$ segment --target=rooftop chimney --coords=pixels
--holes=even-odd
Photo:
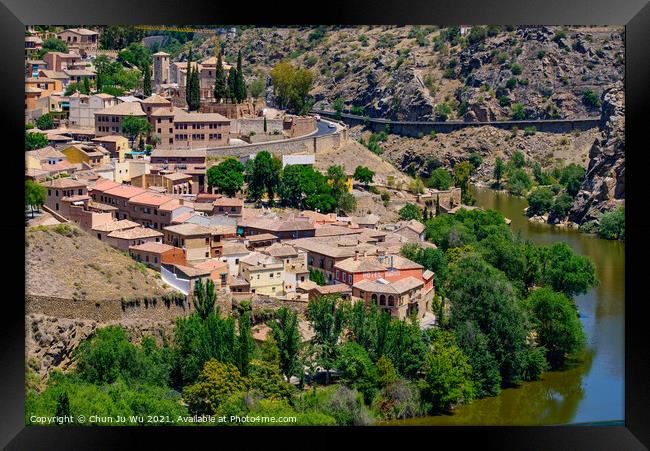
[[[359,252],[358,250],[355,250],[354,260],[356,260],[354,261],[358,260]]]

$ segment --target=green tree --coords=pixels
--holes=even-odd
[[[248,160],[245,167],[245,177],[248,187],[248,195],[254,201],[259,201],[265,192],[268,196],[269,202],[273,206],[275,193],[279,183],[282,164],[277,157],[273,156],[268,151],[260,151],[253,160]]]
[[[475,170],[479,168],[483,161],[483,160],[482,156],[477,152],[471,153],[468,160]]]
[[[520,169],[515,169],[510,172],[508,179],[507,186],[509,193],[520,196],[525,194],[532,186],[532,183],[529,177],[524,170]]]
[[[242,189],[244,181],[243,170],[244,172],[244,166],[240,161],[233,157],[229,157],[217,165],[210,167],[207,171],[208,184],[211,186],[215,186],[223,193],[231,197],[233,197],[236,193]]]
[[[344,99],[339,97],[340,98],[335,99],[333,103],[333,107],[336,114],[335,113],[335,117],[338,121],[342,119],[342,115],[344,108],[345,102],[344,104]]]
[[[420,209],[417,205],[408,203],[402,207],[398,212],[400,219],[405,220],[412,220],[414,219],[420,221],[422,217]]]
[[[501,383],[501,376],[499,371],[499,367],[494,357],[489,350],[487,337],[478,327],[474,322],[468,321],[456,326],[454,330],[457,345],[467,357],[472,368],[472,378],[476,392],[477,397],[495,396],[499,394]]]
[[[308,112],[311,106],[309,98],[309,94],[313,81],[313,75],[309,69],[300,68],[296,68],[286,61],[282,61],[273,68],[270,73],[273,87],[273,91],[279,102],[280,107],[288,109],[291,112],[298,114],[304,114]]]
[[[143,74],[143,92],[144,96],[151,96],[152,92],[151,77],[151,68],[149,64],[145,64]]]
[[[234,66],[230,68],[228,77],[227,81],[228,89],[227,88],[229,100],[233,103],[237,103],[237,82],[238,76],[236,68]]]
[[[340,198],[343,194],[347,192],[347,181],[348,179],[343,166],[339,165],[335,165],[328,168],[327,175],[330,181],[332,191],[331,193],[333,198],[338,202]]]
[[[353,175],[354,179],[366,185],[367,185],[373,182],[373,178],[375,174],[375,172],[364,166],[357,166]]]
[[[331,188],[328,184],[325,176],[311,167],[306,165],[287,165],[282,171],[279,184],[278,191],[284,205],[290,207],[302,209],[309,208],[310,203],[310,199],[313,201],[314,196],[331,193]]]
[[[584,104],[590,108],[594,109],[600,107],[601,102],[599,97],[597,93],[590,89],[585,89],[582,94],[582,100]]]
[[[206,363],[195,384],[186,387],[183,391],[183,398],[192,414],[215,414],[220,405],[232,395],[247,389],[247,381],[240,373],[236,366],[226,363],[222,363],[212,358]]]
[[[276,319],[269,323],[273,339],[276,344],[279,351],[279,361],[281,370],[287,380],[298,372],[303,372],[298,363],[298,359],[301,342],[301,336],[299,327],[297,314],[292,310],[282,306],[277,312]]]
[[[472,380],[472,369],[467,358],[459,348],[455,345],[453,335],[437,329],[433,335],[432,350],[427,357],[425,368],[425,374],[422,386],[422,394],[435,411],[448,411],[453,405],[472,402],[474,395],[474,386]]]
[[[562,219],[566,217],[572,205],[573,200],[569,195],[565,193],[561,193],[555,198],[552,206],[550,212],[553,217],[560,219]]]
[[[151,130],[151,125],[146,118],[140,117],[130,116],[126,116],[122,121],[121,132],[128,136],[131,143],[132,148],[136,137],[148,134]]]
[[[383,354],[378,360],[376,364],[377,374],[377,382],[380,387],[386,387],[392,384],[397,380],[398,376],[392,361],[392,360]]]
[[[59,394],[57,401],[55,414],[58,424],[61,425],[65,424],[64,419],[62,418],[71,416],[70,404],[67,392],[63,392]]]
[[[36,182],[32,180],[25,180],[25,203],[26,207],[29,206],[32,212],[32,218],[34,214],[34,208],[38,209],[45,203],[46,197],[46,191],[44,187]]]
[[[527,355],[525,317],[519,306],[514,292],[510,283],[504,274],[487,263],[475,253],[460,258],[451,268],[449,279],[449,296],[451,303],[451,325],[453,330],[468,321],[475,323],[478,328],[488,339],[488,349],[497,362],[503,382],[507,384],[522,379],[523,366]]]
[[[311,300],[308,305],[307,310],[307,319],[311,322],[315,334],[312,342],[317,346],[318,363],[326,370],[326,384],[329,384],[330,376],[330,370],[335,366],[339,348],[338,343],[344,324],[344,314],[343,309],[337,307],[337,298],[333,296],[321,296]]]
[[[313,281],[315,283],[320,286],[325,286],[327,283],[325,275],[322,271],[313,268],[309,268],[309,280]]]
[[[511,118],[514,120],[525,120],[526,118],[526,112],[525,112],[523,104],[519,103],[513,103],[510,108],[511,108]]]
[[[530,216],[543,215],[550,211],[553,204],[554,197],[552,192],[549,188],[541,187],[534,190],[528,195],[527,199],[529,207],[528,206],[527,215]]]
[[[243,102],[247,98],[246,86],[243,74],[241,48],[238,52],[237,64],[237,68],[236,91],[236,97],[239,103]]]
[[[469,181],[471,176],[474,171],[473,166],[469,162],[466,161],[459,163],[454,166],[454,182],[457,187],[461,188],[462,203],[469,205],[473,204],[473,199],[469,191]]]
[[[191,67],[193,56],[193,50],[191,45],[188,52],[186,72],[185,85],[185,95],[186,101],[189,107],[191,101],[190,96],[191,98],[191,87],[192,65]]]
[[[46,130],[53,129],[55,126],[53,118],[53,115],[50,113],[46,113],[39,117],[36,121],[36,127],[40,129],[41,130]]]
[[[614,239],[625,240],[625,212],[624,207],[617,207],[615,210],[601,214],[597,230],[599,236],[606,239]]]
[[[519,151],[514,151],[509,160],[509,164],[513,167],[519,169],[524,168],[526,164],[525,157],[523,153]]]
[[[493,175],[496,181],[498,187],[499,185],[499,188],[501,184],[501,180],[505,171],[505,165],[503,161],[500,156],[499,158],[498,155],[495,160],[495,166],[494,168]]]
[[[533,326],[537,332],[537,340],[546,350],[546,357],[552,368],[556,369],[563,366],[568,355],[576,353],[584,347],[585,341],[585,334],[574,305],[571,300],[561,293],[557,293],[548,288],[539,288],[532,291],[524,303],[531,313]]]
[[[598,284],[598,280],[596,276],[594,264],[589,258],[578,255],[564,242],[559,242],[549,246],[545,246],[540,249],[542,261],[542,284],[550,286],[553,290],[564,293],[568,297],[586,293],[588,289]]]
[[[214,97],[216,102],[219,103],[227,97],[226,81],[226,77],[223,66],[222,57],[222,53],[219,46],[217,46],[217,63],[215,71],[215,78]]]
[[[68,48],[64,41],[56,38],[48,38],[43,41],[42,48],[43,54],[49,52],[55,52],[68,53]],[[44,55],[40,55],[41,58]]]
[[[251,328],[252,328],[250,312],[245,312],[238,317],[238,325],[239,333],[237,341],[237,367],[243,376],[248,376],[250,371],[250,363],[255,345],[253,341]]]
[[[452,175],[450,173],[447,169],[440,167],[433,170],[427,182],[427,186],[439,190],[447,190],[452,185],[453,181]]]
[[[252,97],[257,98],[261,97],[264,93],[266,86],[266,82],[264,78],[260,76],[251,82],[249,86],[250,93]]]
[[[365,403],[370,403],[376,391],[377,379],[377,371],[366,350],[358,344],[353,342],[349,342],[341,346],[338,352],[335,364],[336,368],[342,373],[342,380],[348,386],[357,390],[364,395]]]
[[[204,320],[215,311],[216,295],[214,288],[214,283],[209,277],[204,286],[201,279],[197,280],[194,287],[194,294],[193,298],[195,309],[198,315]]]
[[[561,170],[560,182],[566,189],[567,193],[573,197],[579,192],[581,185],[585,177],[585,169],[582,167],[574,163],[567,166]]]
[[[48,146],[48,140],[46,135],[42,133],[25,131],[25,149],[26,151],[39,149]]]
[[[356,199],[351,193],[345,192],[340,195],[338,199],[337,206],[338,210],[343,212],[347,214],[351,213],[355,211],[357,207]]]
[[[448,120],[448,118],[451,113],[451,107],[446,103],[440,103],[435,106],[434,111],[436,118],[436,120],[443,121],[443,122]]]

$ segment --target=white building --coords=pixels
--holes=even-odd
[[[118,101],[115,97],[108,94],[103,93],[91,95],[87,95],[77,92],[69,97],[69,124],[70,128],[95,128],[95,112],[107,108],[117,105]]]

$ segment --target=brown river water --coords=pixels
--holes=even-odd
[[[517,387],[503,390],[498,396],[476,400],[472,404],[456,408],[453,414],[391,421],[383,424],[400,425],[538,425],[592,423],[611,423],[620,424],[624,419],[624,301],[625,247],[623,242],[605,240],[571,229],[560,228],[549,225],[529,222],[522,212],[527,205],[525,199],[484,188],[471,187],[478,206],[497,210],[512,220],[511,226],[514,232],[520,231],[523,237],[537,244],[550,244],[561,240],[570,245],[578,254],[588,256],[595,264],[600,284],[585,294],[575,298],[587,336],[587,347],[581,359],[561,371],[544,373],[540,381],[524,383]]]

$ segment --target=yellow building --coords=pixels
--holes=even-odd
[[[282,262],[272,257],[264,255],[258,252],[253,252],[248,256],[239,260],[241,276],[250,284],[250,292],[262,295],[273,296],[279,296],[284,295],[284,287],[283,272],[284,266]]]
[[[112,158],[117,158],[118,162],[122,162],[125,161],[125,155],[129,150],[129,142],[127,138],[123,136],[119,135],[108,135],[106,136],[98,137],[91,140],[95,143],[102,146],[110,152]]]
[[[104,148],[100,146],[91,146],[79,144],[74,144],[61,151],[66,157],[69,162],[73,164],[84,163],[92,167],[100,166],[105,164],[110,163],[110,153]]]

